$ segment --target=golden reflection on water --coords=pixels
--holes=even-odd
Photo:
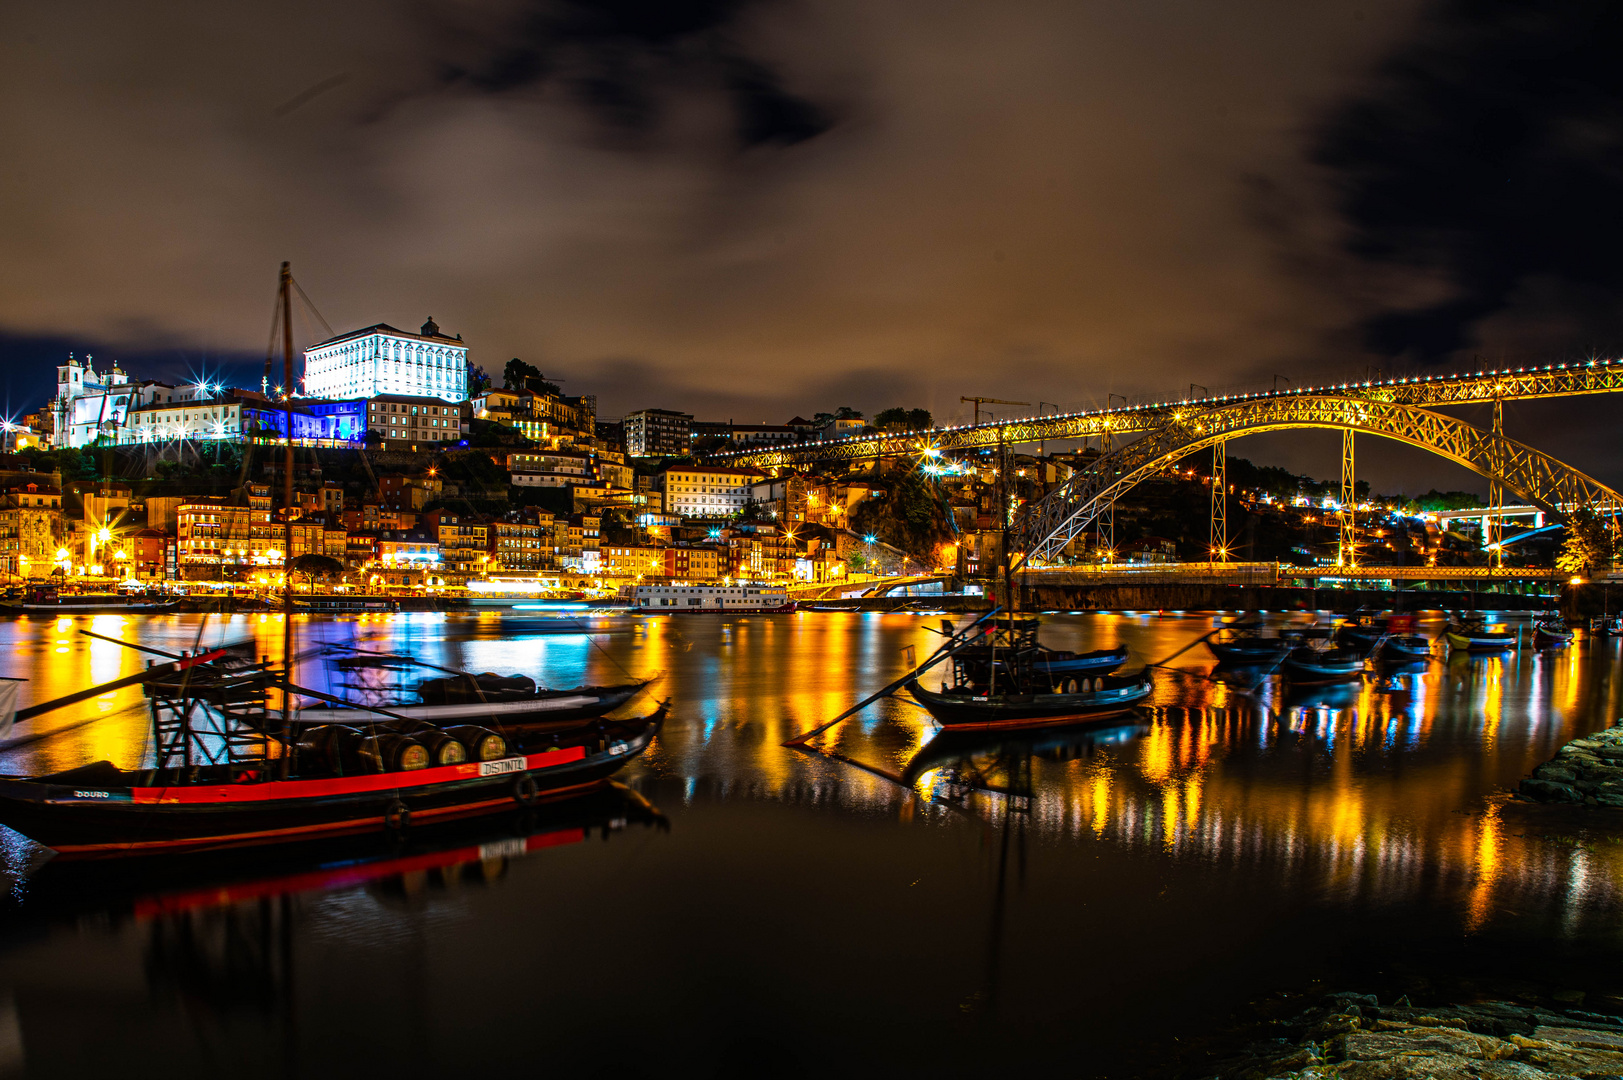
[[[495,620],[426,614],[294,619],[300,650],[338,640],[465,670],[522,672],[559,687],[661,676],[637,710],[668,696],[674,715],[650,752],[621,776],[638,785],[678,784],[683,799],[763,799],[806,805],[818,813],[879,812],[907,829],[976,815],[999,822],[1008,797],[982,783],[1018,792],[1026,826],[1055,842],[1101,842],[1181,864],[1271,876],[1285,886],[1385,902],[1436,898],[1458,906],[1465,930],[1479,930],[1508,908],[1554,909],[1573,927],[1619,906],[1619,846],[1574,842],[1575,826],[1548,826],[1503,794],[1569,738],[1606,725],[1623,712],[1617,641],[1583,641],[1563,653],[1441,659],[1345,687],[1293,692],[1275,677],[1256,681],[1217,671],[1203,648],[1182,654],[1134,725],[974,747],[975,781],[951,756],[932,766],[911,789],[844,763],[783,748],[782,741],[834,716],[904,672],[906,648],[926,657],[939,643],[934,616],[799,613],[785,616],[645,618],[629,630],[598,635],[504,636]],[[252,638],[258,655],[281,656],[282,615],[220,617],[118,617],[0,622],[0,636],[30,704],[141,669],[145,656],[77,633],[80,628],[174,652]],[[9,751],[1,764],[7,772],[65,768],[101,758],[132,766],[145,763],[148,719],[139,689],[128,689],[45,718],[17,734],[61,733]],[[1209,616],[1095,616],[1045,618],[1043,639],[1058,648],[1090,649],[1125,644],[1135,665],[1167,656],[1216,625]],[[936,750],[933,725],[918,707],[888,698],[827,733],[822,744],[889,774]],[[317,657],[299,667],[299,682],[332,691],[335,677]]]

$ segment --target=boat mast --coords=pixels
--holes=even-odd
[[[293,470],[294,458],[292,438],[293,408],[291,397],[293,382],[293,369],[291,327],[291,283],[290,262],[283,261],[280,272],[280,292],[284,364],[283,398],[284,410],[284,469],[283,498],[284,520],[283,656],[282,731],[289,732],[291,722],[291,669],[293,653],[293,602],[291,582],[293,490]],[[289,766],[288,754],[282,754],[282,770],[285,777]]]

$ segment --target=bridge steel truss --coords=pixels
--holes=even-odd
[[[893,433],[710,455],[712,462],[737,467],[782,468],[886,457],[918,456],[929,448],[944,456],[960,451],[1049,440],[1111,438],[1158,431],[1188,416],[1214,408],[1333,398],[1418,407],[1466,405],[1623,392],[1623,359],[1421,377],[1400,378],[1104,409],[902,433]]]
[[[1573,506],[1592,506],[1603,513],[1623,511],[1623,495],[1538,450],[1505,437],[1501,430],[1485,431],[1448,416],[1397,401],[1375,400],[1365,396],[1280,394],[1235,401],[1201,402],[1202,409],[1186,406],[1160,428],[1087,466],[1045,497],[1021,509],[1011,549],[1025,552],[1029,561],[1052,561],[1074,540],[1083,535],[1106,506],[1142,480],[1173,465],[1187,455],[1240,436],[1292,429],[1330,429],[1343,431],[1348,445],[1354,432],[1380,436],[1428,450],[1472,470],[1534,504],[1558,514]]]

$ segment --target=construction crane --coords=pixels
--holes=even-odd
[[[974,424],[979,425],[979,414],[981,410],[981,405],[986,403],[1025,406],[1030,406],[1032,403],[1008,401],[986,397],[976,396],[974,397],[961,397],[961,402],[967,403],[973,402],[975,407],[974,414]]]

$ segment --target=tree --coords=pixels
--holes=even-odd
[[[482,367],[469,364],[466,371],[466,388],[468,397],[472,398],[480,396],[491,388],[491,379]]]
[[[318,578],[329,579],[342,576],[343,566],[339,560],[325,555],[314,553],[306,553],[294,559],[291,566],[293,572],[305,575],[311,584]]]
[[[1564,573],[1586,575],[1596,569],[1610,569],[1615,555],[1615,548],[1610,526],[1592,507],[1585,506],[1574,511],[1566,521],[1567,535],[1556,558],[1556,567]]]
[[[561,394],[561,388],[556,384],[545,379],[539,369],[515,357],[508,362],[503,371],[504,388],[511,390],[519,390],[528,389],[538,393],[557,395]]]
[[[541,372],[535,367],[515,357],[507,362],[503,372],[503,388],[513,390],[526,388],[529,378],[541,378]]]

